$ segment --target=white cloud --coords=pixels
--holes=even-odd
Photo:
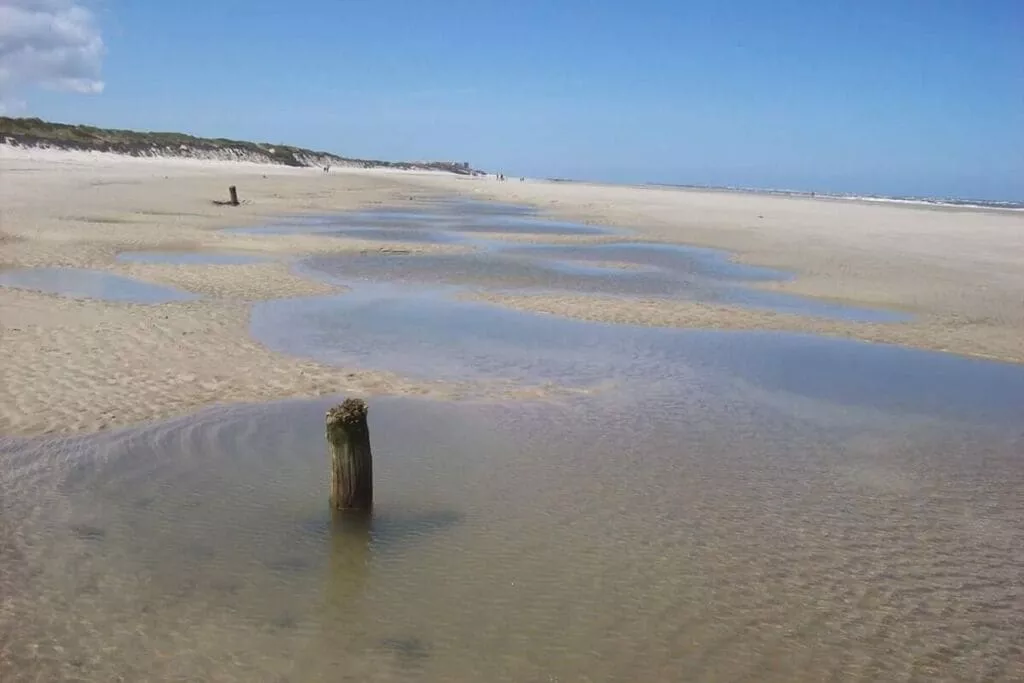
[[[38,86],[52,89],[84,93],[99,93],[105,85],[100,77],[104,45],[92,12],[80,2],[73,0],[0,0],[0,104],[16,101],[14,96],[27,88]]]

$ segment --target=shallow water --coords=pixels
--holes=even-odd
[[[557,259],[545,259],[540,265],[545,268],[568,274],[589,276],[594,275],[600,276],[645,273],[652,273],[657,272],[657,268],[653,266],[615,262],[587,261],[567,259],[563,260]]]
[[[660,268],[682,275],[693,275],[724,280],[755,281],[774,281],[790,279],[792,275],[784,271],[747,265],[731,260],[727,251],[676,244],[638,243],[616,243],[550,246],[527,246],[506,250],[509,254],[578,261],[611,261]]]
[[[906,419],[821,398],[797,401],[786,390],[730,384],[694,365],[686,378],[637,393],[595,396],[566,405],[454,403],[383,399],[370,402],[377,504],[371,519],[333,518],[326,507],[327,455],[322,437],[326,400],[222,409],[122,433],[40,443],[4,443],[3,497],[4,607],[0,612],[0,669],[7,680],[96,680],[349,681],[696,680],[1017,680],[1024,615],[1021,611],[1023,437],[1000,419],[987,426]]]
[[[444,285],[541,291],[569,291],[622,296],[673,298],[768,309],[779,312],[865,322],[897,322],[910,317],[900,312],[847,306],[783,293],[753,289],[745,283],[788,279],[789,273],[732,262],[727,252],[683,245],[621,242],[603,244],[537,245],[526,246],[502,240],[500,235],[519,232],[565,236],[627,236],[621,230],[542,219],[526,211],[471,202],[446,202],[414,207],[407,211],[373,211],[298,219],[289,224],[244,229],[248,232],[309,232],[408,242],[453,242],[476,249],[474,254],[417,254],[345,253],[312,257],[303,263],[306,273],[330,278],[351,288],[363,281]],[[596,263],[610,261],[636,266],[632,268],[610,268]]]
[[[327,276],[350,287],[357,281],[380,283],[402,282],[408,285],[456,285],[497,289],[535,289],[630,295],[659,296],[695,292],[713,296],[712,286],[695,282],[683,282],[660,271],[613,269],[589,269],[568,267],[556,261],[504,256],[492,253],[447,254],[388,254],[377,252],[327,255],[308,258],[302,262],[306,272],[320,277]]]
[[[738,305],[795,314],[867,322],[893,322],[907,319],[906,315],[897,312],[855,307],[781,293],[751,289],[729,282],[687,273],[677,273],[654,267],[633,269],[598,267],[582,262],[505,255],[492,250],[484,253],[456,254],[392,254],[376,252],[338,254],[312,257],[303,261],[304,272],[323,277],[352,288],[358,288],[365,282],[383,283],[403,282],[409,285],[454,285],[502,290],[561,291],[632,297],[650,297],[680,299],[711,303]]]
[[[152,304],[197,299],[196,295],[172,287],[150,283],[127,277],[104,272],[69,268],[35,268],[0,271],[0,286],[35,290],[75,298],[90,298],[110,301]]]
[[[434,243],[446,243],[460,241],[456,237],[444,232],[410,228],[368,228],[345,228],[333,230],[328,234],[359,239],[393,242]]]
[[[419,204],[408,210],[381,210],[350,212],[341,214],[296,216],[270,225],[228,229],[234,234],[290,234],[303,233],[345,236],[377,235],[379,239],[397,239],[401,236],[413,237],[410,241],[423,241],[423,236],[434,239],[474,242],[479,234],[502,233],[566,236],[594,236],[616,234],[612,229],[540,218],[520,208],[498,206],[489,206],[484,209],[478,204],[466,202],[446,202],[423,205]]]
[[[643,392],[656,384],[676,385],[699,371],[709,375],[708,385],[739,382],[801,398],[867,406],[900,414],[917,409],[951,418],[1015,420],[1024,413],[1024,367],[891,346],[789,333],[679,330],[595,323],[517,311],[482,303],[454,300],[445,289],[409,291],[406,286],[392,285],[365,285],[346,295],[261,302],[253,308],[251,327],[254,337],[274,350],[340,366],[377,369],[425,379],[458,380],[509,379],[532,385],[548,382],[585,388],[614,385]]]
[[[118,253],[117,261],[133,263],[187,265],[244,265],[264,262],[268,258],[262,255],[211,251],[131,251]]]
[[[376,484],[372,518],[333,517],[327,508],[323,412],[338,399],[216,408],[176,420],[85,437],[28,441],[0,438],[0,680],[447,681],[1012,681],[1024,679],[1024,367],[885,346],[791,334],[676,330],[587,323],[458,300],[450,271],[478,280],[497,267],[504,282],[525,268],[529,277],[566,277],[566,287],[607,276],[600,269],[557,273],[565,253],[538,258],[473,256],[442,263],[449,273],[424,286],[428,272],[357,259],[305,265],[355,285],[348,295],[260,303],[253,309],[252,334],[273,349],[347,367],[389,370],[420,378],[563,384],[588,390],[562,402],[448,402],[387,398],[369,401]],[[663,252],[656,271],[622,271],[643,280],[681,272],[714,279],[715,256]]]
[[[611,235],[620,232],[610,228],[542,218],[531,209],[512,205],[466,201],[456,202],[437,202],[408,211],[393,210],[395,209],[358,212],[333,216],[333,222],[339,224],[354,224],[388,227],[402,226],[411,227],[429,226],[458,233],[524,233],[544,235]],[[329,220],[322,217],[317,222]]]

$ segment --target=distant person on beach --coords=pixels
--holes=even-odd
[[[323,171],[325,174],[329,173],[330,167],[330,165],[326,165],[323,167]]]

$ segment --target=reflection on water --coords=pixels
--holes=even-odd
[[[891,311],[860,308],[777,292],[752,289],[729,282],[688,272],[675,272],[651,266],[644,268],[626,268],[596,267],[583,261],[512,256],[491,249],[483,253],[457,254],[393,254],[377,252],[349,253],[313,257],[303,260],[303,271],[321,278],[326,276],[339,283],[358,290],[364,282],[377,282],[481,287],[501,290],[566,291],[632,297],[654,297],[763,308],[779,312],[865,322],[893,322],[908,319],[906,315]]]
[[[242,265],[258,263],[266,261],[267,257],[262,255],[214,251],[172,251],[153,250],[151,251],[132,251],[122,252],[117,255],[117,260],[123,262],[153,264],[194,265]]]
[[[462,524],[465,513],[449,503],[449,489],[440,487],[435,453],[418,452],[392,423],[399,416],[385,407],[372,417],[382,500],[371,517],[332,515],[325,501],[328,458],[323,441],[323,404],[286,404],[276,408],[221,409],[143,429],[102,436],[44,442],[4,442],[3,514],[12,527],[0,539],[0,548],[18,549],[18,567],[0,582],[10,607],[0,618],[0,673],[52,681],[74,670],[89,680],[112,677],[203,679],[224,667],[233,674],[226,680],[263,680],[268,673],[282,674],[298,666],[295,680],[320,680],[338,665],[354,673],[387,671],[391,659],[409,659],[380,643],[408,639],[410,631],[402,612],[377,614],[377,605],[395,604],[396,599],[412,601],[419,587],[409,575],[409,561],[424,561],[445,549],[434,545]],[[314,648],[315,662],[287,661],[278,642]]]
[[[783,280],[791,276],[783,271],[746,265],[731,260],[728,253],[720,250],[676,244],[636,243],[610,243],[606,244],[546,246],[526,246],[508,250],[512,254],[579,261],[614,261],[662,268],[683,275],[692,275],[732,280]]]
[[[255,681],[844,681],[848,680],[1015,681],[1024,679],[1024,429],[1024,368],[932,353],[789,334],[665,330],[585,323],[456,300],[439,279],[433,288],[410,284],[426,260],[374,275],[315,260],[306,265],[358,283],[349,295],[262,303],[253,310],[253,335],[272,348],[350,367],[379,368],[421,377],[546,382],[601,389],[566,402],[448,402],[387,398],[369,401],[376,484],[372,515],[333,514],[328,508],[324,412],[336,399],[216,408],[162,423],[86,437],[0,441],[0,681]],[[486,261],[487,254],[443,262],[472,280],[497,267],[503,279],[529,268],[529,277],[610,278],[621,274],[557,264],[608,260],[652,266],[621,277],[743,278],[715,254],[620,246]],[[475,220],[530,221],[527,211],[459,204]],[[408,223],[405,212],[376,213],[381,222]]]
[[[587,237],[625,237],[624,233],[608,228],[544,219],[523,210],[464,201],[431,204],[406,211],[373,211],[297,219],[285,224],[241,229],[251,233],[287,233],[304,232],[407,242],[451,242],[475,248],[476,253],[428,254],[341,253],[308,258],[304,263],[305,273],[331,278],[349,287],[358,287],[361,281],[468,286],[504,289],[551,290],[679,299],[771,309],[780,312],[866,322],[893,322],[908,319],[903,313],[834,304],[811,298],[750,288],[746,283],[788,279],[788,273],[736,263],[724,251],[680,245],[627,242],[521,246],[501,239],[506,234],[527,233],[540,240],[544,235]],[[606,267],[608,261],[635,267]]]
[[[391,228],[374,228],[360,227],[358,228],[340,228],[332,231],[328,234],[350,237],[358,239],[391,242],[431,243],[445,243],[459,241],[445,232],[419,229]]]
[[[441,403],[387,398],[370,402],[377,488],[373,515],[333,517],[327,507],[327,454],[321,427],[328,401],[221,409],[127,432],[51,442],[5,443],[0,547],[3,551],[0,670],[7,680],[223,680],[227,681],[554,680],[1014,680],[1022,673],[1019,652],[1024,615],[1019,608],[1024,474],[1019,426],[900,420],[821,401],[809,409],[779,393],[721,387],[705,392],[698,377],[671,390],[661,386],[639,397],[597,396],[570,405]]]
[[[111,301],[152,304],[195,299],[196,295],[167,286],[150,283],[105,272],[70,268],[46,268],[16,269],[0,271],[0,286],[34,290],[76,298],[91,298]]]
[[[305,215],[262,226],[228,229],[229,233],[269,235],[305,233],[361,237],[367,239],[422,241],[464,241],[468,243],[487,240],[486,233],[564,236],[595,236],[616,234],[612,229],[568,222],[543,219],[533,215],[530,210],[506,205],[471,202],[440,202],[423,204],[408,210],[376,210],[327,215]]]
[[[237,234],[323,234],[391,242],[430,243],[454,243],[477,249],[475,254],[419,254],[343,253],[306,259],[306,271],[333,278],[350,287],[359,281],[425,283],[509,289],[556,290],[630,296],[674,298],[768,309],[779,312],[865,322],[895,322],[909,319],[904,313],[835,304],[790,294],[753,289],[743,283],[788,279],[788,273],[734,262],[726,251],[681,245],[627,242],[557,245],[534,244],[525,246],[502,240],[503,235],[520,233],[534,236],[627,238],[627,233],[612,228],[545,219],[522,207],[473,201],[422,202],[407,210],[375,210],[323,216],[302,216],[271,225],[232,229]],[[612,261],[637,266],[633,268],[600,268],[592,263]]]
[[[606,268],[601,270],[566,267],[562,261],[508,257],[493,253],[397,255],[369,252],[312,257],[302,262],[308,272],[331,277],[348,284],[356,280],[391,283],[460,285],[506,289],[554,289],[612,294],[658,296],[691,293],[708,297],[713,293],[709,285],[693,282],[680,282],[660,271],[616,269]]]
[[[630,396],[656,385],[676,386],[703,375],[702,392],[718,384],[739,383],[810,400],[838,402],[901,414],[940,415],[949,419],[1012,420],[1024,413],[1024,367],[884,345],[775,332],[727,332],[664,329],[594,323],[519,311],[446,297],[443,290],[410,291],[406,286],[362,285],[354,294],[263,302],[254,306],[251,327],[254,336],[272,349],[346,367],[378,369],[420,378],[452,380],[512,379],[533,385],[549,382],[578,387],[616,387]]]

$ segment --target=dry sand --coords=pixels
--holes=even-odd
[[[418,252],[455,249],[445,245],[380,243],[305,235],[239,235],[217,230],[227,226],[258,225],[286,213],[331,212],[454,193],[532,204],[558,217],[633,228],[642,238],[732,249],[745,262],[794,270],[797,279],[768,287],[855,304],[896,308],[919,316],[912,324],[864,325],[660,300],[639,302],[577,295],[483,295],[502,305],[586,319],[652,325],[802,330],[1024,362],[1024,213],[936,208],[724,193],[540,182],[510,183],[426,173],[342,170],[325,175],[316,169],[291,169],[240,163],[181,160],[134,160],[109,155],[17,150],[0,145],[0,267],[69,266],[103,270],[179,287],[204,295],[198,302],[138,305],[71,299],[0,287],[0,435],[88,431],[183,413],[207,404],[348,392],[421,393],[450,397],[472,391],[467,387],[415,382],[383,373],[331,368],[273,353],[248,338],[248,310],[254,300],[324,293],[329,286],[293,275],[282,260],[247,265],[179,266],[116,262],[118,251],[152,249],[246,250],[283,257],[335,250],[400,248]],[[235,183],[245,204],[236,208],[212,205]],[[512,393],[508,387],[490,387],[486,391]]]

